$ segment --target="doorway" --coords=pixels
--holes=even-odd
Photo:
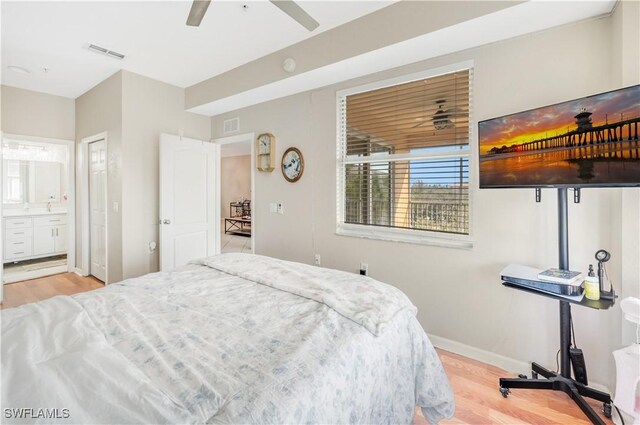
[[[4,134],[2,138],[2,270],[2,282],[6,284],[68,272],[75,271],[75,183],[74,172],[75,142],[71,141],[28,136]]]
[[[254,190],[254,172],[255,168],[254,157],[254,132],[240,135],[227,137],[214,140],[221,147],[220,163],[218,167],[220,186],[220,195],[217,200],[216,208],[220,211],[221,222],[220,253],[234,252],[253,253],[255,237]]]

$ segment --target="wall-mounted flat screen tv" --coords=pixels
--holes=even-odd
[[[581,187],[640,186],[640,85],[612,91],[479,122],[479,176],[480,188],[546,187]]]

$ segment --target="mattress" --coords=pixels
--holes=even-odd
[[[203,259],[172,271],[149,274],[85,293],[55,298],[2,311],[2,410],[4,423],[253,423],[275,424],[294,423],[342,423],[363,424],[412,423],[416,404],[432,424],[453,415],[454,397],[438,356],[416,318],[416,309],[400,290],[364,276],[247,254],[225,254]]]

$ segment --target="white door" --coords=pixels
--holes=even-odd
[[[106,230],[106,145],[104,140],[89,143],[89,198],[90,220],[90,274],[105,282],[106,280]]]
[[[186,264],[188,261],[216,254],[219,248],[219,212],[215,208],[218,189],[216,179],[216,159],[219,155],[219,146],[205,142],[162,133],[160,137],[160,164],[159,169],[160,191],[159,197],[160,203],[160,270],[168,270]]]

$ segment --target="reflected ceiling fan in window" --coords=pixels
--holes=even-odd
[[[312,31],[318,27],[319,23],[299,6],[294,0],[270,0],[270,2],[307,29],[307,30]],[[187,20],[185,25],[192,26],[199,26],[210,4],[211,0],[194,0]]]
[[[429,122],[433,122],[433,127],[437,130],[445,130],[451,128],[455,126],[454,122],[450,119],[455,115],[455,109],[446,109],[446,99],[440,99],[435,102],[437,106],[437,109],[431,119],[425,119],[412,127],[414,128],[421,127]]]

